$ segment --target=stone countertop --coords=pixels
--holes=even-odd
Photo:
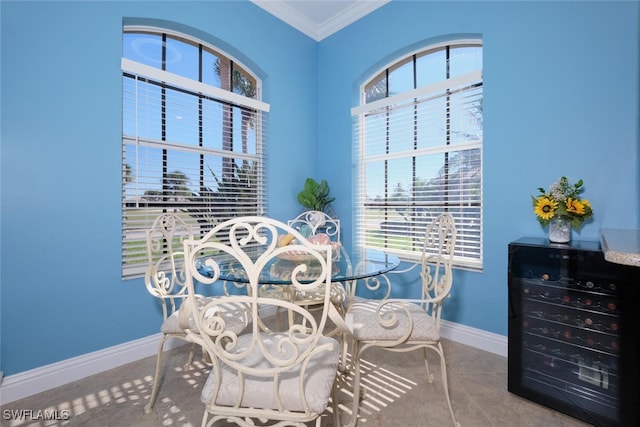
[[[610,262],[627,265],[640,267],[640,229],[600,229],[600,235],[601,247],[606,260]]]

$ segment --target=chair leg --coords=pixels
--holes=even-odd
[[[339,395],[338,390],[338,376],[336,378],[333,385],[332,392],[332,396],[333,422],[335,427],[341,427],[340,420],[339,403],[338,399]],[[320,420],[321,416],[317,419]]]
[[[442,375],[443,389],[447,402],[449,410],[453,423],[454,427],[460,427],[460,423],[456,419],[453,410],[449,391],[448,386],[448,381],[447,377],[446,364],[442,345],[439,341],[436,350],[439,355],[440,359],[441,369]]]
[[[202,423],[201,422],[201,427],[205,427],[207,424],[208,416],[209,414],[207,410],[205,409],[203,416]]]
[[[275,328],[277,331],[281,331],[280,324],[280,308],[278,307],[276,308],[275,319]]]
[[[185,371],[191,369],[193,361],[196,348],[196,344],[192,342],[191,346],[187,361],[184,367]]]
[[[434,382],[434,376],[431,372],[430,367],[427,356],[428,350],[426,347],[423,350],[424,354],[424,358],[426,369],[428,382],[431,384]]]
[[[354,339],[352,342],[352,363],[351,363],[353,370],[353,394],[352,413],[350,422],[345,426],[350,427],[354,427],[357,423],[360,401],[360,375],[361,377],[360,368],[360,348],[358,340]]]
[[[345,332],[340,332],[338,333],[340,338],[339,342],[340,342],[342,348],[341,355],[341,359],[339,367],[339,371],[344,373],[347,369],[347,360],[348,342],[347,333]]]
[[[155,374],[154,378],[154,382],[150,398],[147,404],[144,409],[146,413],[150,413],[155,403],[156,398],[160,383],[160,374],[162,362],[163,353],[163,349],[164,345],[168,338],[169,337],[164,333],[159,346],[157,357]]]

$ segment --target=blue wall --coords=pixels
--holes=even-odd
[[[194,29],[194,35],[207,34],[227,45],[235,54],[249,57],[265,76],[266,99],[271,105],[269,137],[270,214],[282,220],[300,212],[295,197],[306,177],[328,178],[336,201],[334,205],[347,230],[351,228],[351,107],[357,104],[357,86],[386,59],[415,45],[449,34],[480,34],[484,41],[485,112],[484,187],[484,272],[457,272],[455,294],[445,311],[448,320],[499,334],[506,335],[506,244],[523,235],[544,235],[531,211],[529,195],[563,175],[584,179],[596,218],[573,237],[597,241],[600,227],[636,228],[640,225],[639,84],[639,10],[637,2],[531,2],[417,2],[393,1],[347,28],[317,44],[248,1],[207,2],[0,2],[1,28],[2,167],[1,172],[1,328],[0,369],[9,375],[157,333],[161,314],[140,280],[120,280],[121,75],[120,71],[122,19],[146,18],[172,21],[185,30]]]

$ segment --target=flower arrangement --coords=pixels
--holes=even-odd
[[[557,217],[564,217],[568,218],[572,226],[577,229],[581,227],[585,219],[590,218],[593,214],[591,205],[587,199],[580,199],[579,194],[584,190],[582,178],[576,184],[570,184],[566,177],[562,176],[559,180],[551,185],[548,192],[542,188],[538,188],[540,195],[536,197],[532,196],[532,202],[535,214],[539,222],[544,226],[548,225],[550,221]]]

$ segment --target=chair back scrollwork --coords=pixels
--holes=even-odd
[[[303,236],[308,238],[319,233],[323,233],[329,236],[332,241],[340,242],[340,220],[332,217],[325,213],[320,211],[306,211],[299,215],[293,219],[288,221],[288,225],[300,232]]]
[[[450,295],[453,279],[452,267],[457,234],[453,217],[448,214],[442,214],[428,226],[425,232],[425,237],[420,266],[420,274],[422,285],[422,306],[427,312],[431,313],[439,330],[442,307],[444,299]]]
[[[170,213],[158,215],[150,229],[146,231],[148,265],[145,274],[145,284],[150,294],[158,298],[162,304],[163,316],[165,320],[175,312],[185,297],[186,288],[185,283],[183,240],[193,238],[192,228],[177,215]]]

